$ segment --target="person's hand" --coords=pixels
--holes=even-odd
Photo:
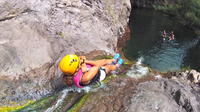
[[[86,60],[86,57],[84,56],[79,56],[80,60]]]
[[[80,66],[81,65],[85,63],[86,57],[84,56],[79,56],[80,60],[80,64],[81,62]]]

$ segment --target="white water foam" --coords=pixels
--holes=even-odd
[[[146,75],[149,71],[148,67],[146,67],[142,66],[142,61],[143,63],[144,59],[143,57],[140,57],[137,61],[135,65],[133,65],[127,73],[126,75],[130,76],[130,77],[134,78],[138,79],[136,78],[141,78],[141,77]]]
[[[45,112],[52,112],[60,105],[61,105],[64,100],[69,92],[79,92],[77,93],[84,92],[89,92],[91,89],[91,87],[87,86],[83,88],[71,87],[68,88],[63,90],[63,91],[60,92],[60,94],[62,94],[60,98],[58,99],[56,103],[46,110]]]
[[[144,59],[145,58],[141,57],[137,60],[136,65],[141,65],[144,60]]]
[[[46,110],[45,112],[51,112],[55,110],[63,101],[69,91],[67,90],[69,89],[66,89],[62,91],[62,97],[61,95],[60,99],[57,100],[56,104]]]

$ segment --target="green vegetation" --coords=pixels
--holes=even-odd
[[[63,32],[56,32],[56,33],[59,37],[64,38],[65,36]]]
[[[17,110],[13,112],[29,111],[34,111],[41,112],[41,110],[44,110],[51,106],[51,103],[55,101],[58,96],[58,94],[57,94],[55,95],[54,95],[47,97],[41,99],[32,103],[27,104],[29,105],[23,106],[23,108],[21,108],[15,109]]]
[[[108,59],[112,59],[114,57],[110,55],[99,55],[93,58],[93,60]]]
[[[190,26],[192,28],[198,30],[200,30],[200,0],[177,0],[177,2],[173,4],[161,5],[153,5],[154,9],[159,10],[168,14],[174,17],[180,22],[184,25]]]
[[[76,103],[68,110],[66,111],[69,112],[78,112],[83,104],[84,104],[87,99],[90,95],[92,93],[87,93],[83,95],[77,102],[78,103]]]
[[[26,103],[21,102],[19,103],[23,103],[23,105],[19,105],[15,102],[11,103],[14,105],[12,106],[6,106],[0,107],[0,112],[6,112],[15,111],[25,107],[28,105],[32,104],[34,101],[28,100],[30,101],[23,101]]]
[[[181,70],[179,71],[187,71],[187,70],[191,71],[192,70],[190,66],[186,67],[185,66],[181,67]]]

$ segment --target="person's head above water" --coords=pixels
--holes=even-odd
[[[59,67],[61,71],[67,75],[73,75],[76,71],[79,65],[80,61],[79,57],[77,55],[71,54],[67,54],[69,55],[64,56],[61,60],[59,64]]]

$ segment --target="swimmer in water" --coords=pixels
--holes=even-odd
[[[163,41],[165,41],[167,36],[167,34],[165,30],[162,32]]]
[[[170,39],[172,40],[176,39],[174,38],[175,36],[173,31],[172,30],[170,34]]]

